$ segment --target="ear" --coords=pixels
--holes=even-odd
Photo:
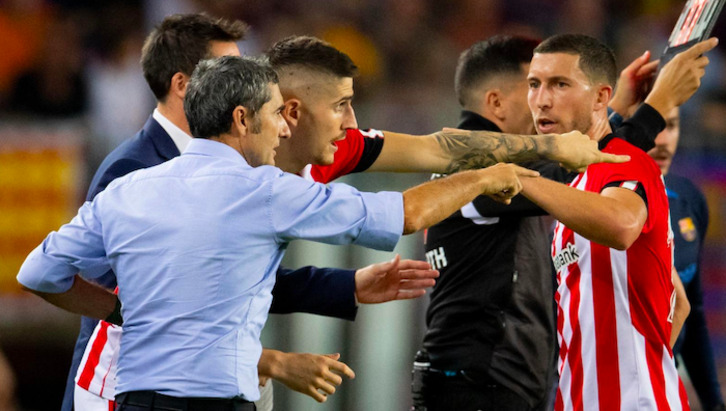
[[[284,107],[282,111],[282,115],[285,120],[291,128],[297,126],[301,113],[300,109],[302,104],[300,100],[295,98],[288,99],[284,103]]]
[[[247,109],[243,106],[236,106],[232,113],[233,121],[231,131],[237,131],[240,136],[244,136],[249,133],[249,128],[251,124],[251,118],[249,118],[249,113]]]
[[[501,90],[497,89],[489,89],[485,94],[484,99],[484,103],[486,111],[490,113],[500,120],[505,117],[505,112],[503,103]]]
[[[184,99],[186,92],[186,88],[189,80],[189,76],[181,72],[177,72],[172,76],[170,84],[169,95],[173,95],[177,97],[182,100]]]
[[[609,103],[613,93],[612,86],[602,84],[598,86],[598,91],[594,107],[594,110],[597,111],[604,109],[606,109]]]

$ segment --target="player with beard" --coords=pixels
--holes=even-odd
[[[559,365],[560,380],[555,403],[556,409],[624,409],[656,408],[661,409],[688,409],[688,402],[676,371],[670,346],[675,293],[671,277],[672,235],[668,221],[668,202],[660,172],[653,160],[640,150],[613,136],[607,123],[607,106],[616,80],[615,61],[612,51],[595,39],[582,35],[561,35],[549,38],[537,47],[530,66],[528,103],[538,132],[547,133],[568,130],[588,131],[605,152],[631,155],[631,161],[620,165],[593,165],[575,178],[570,187],[542,178],[523,179],[523,194],[558,219],[553,242],[552,255],[557,274]],[[701,76],[708,61],[699,48],[684,52],[696,56]],[[704,49],[711,49],[717,42],[712,40],[703,44]]]

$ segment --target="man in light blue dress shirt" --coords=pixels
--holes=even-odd
[[[123,301],[124,330],[118,367],[117,398],[121,409],[152,405],[190,401],[189,410],[245,406],[258,398],[257,364],[261,350],[259,336],[269,309],[276,271],[288,242],[299,238],[335,244],[354,244],[391,251],[401,236],[432,225],[483,192],[507,202],[521,187],[518,176],[537,174],[513,165],[500,165],[481,170],[463,172],[401,192],[362,193],[347,185],[311,183],[273,167],[278,142],[291,134],[281,114],[283,103],[274,71],[265,63],[241,57],[225,57],[200,63],[188,85],[185,110],[194,138],[183,155],[163,164],[126,175],[114,181],[91,202],[85,203],[72,221],[51,234],[29,256],[18,274],[19,283],[64,309],[99,318],[107,318]],[[113,268],[119,284],[119,297],[76,276],[93,278]]]

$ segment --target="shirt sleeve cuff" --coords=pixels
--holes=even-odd
[[[666,124],[664,119],[656,109],[646,103],[644,103],[638,108],[634,114],[628,121],[640,125],[648,135],[656,136],[665,128]]]
[[[354,244],[370,248],[386,251],[392,251],[402,236],[404,220],[403,207],[403,198],[401,193],[397,192],[389,192],[369,193],[361,192],[361,196],[366,210],[366,219],[359,235],[354,242]]]

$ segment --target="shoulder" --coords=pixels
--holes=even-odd
[[[642,174],[644,177],[660,179],[661,174],[660,170],[655,162],[647,153],[633,145],[619,138],[612,138],[601,151],[607,153],[631,156],[630,161],[622,163],[606,163],[594,164],[591,166],[594,170],[603,171],[607,171],[619,173]]]

